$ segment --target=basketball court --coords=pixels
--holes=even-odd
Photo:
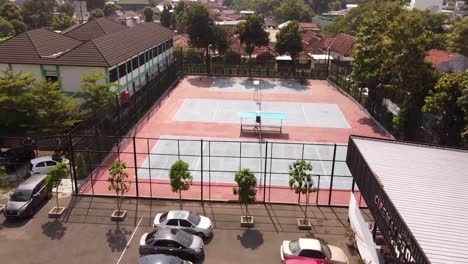
[[[299,159],[310,161],[313,166],[314,181],[325,196],[316,195],[317,201],[328,198],[332,186],[334,196],[343,196],[335,199],[344,204],[352,187],[352,178],[345,164],[348,138],[351,134],[374,137],[388,137],[357,104],[324,81],[310,79],[307,85],[300,84],[294,80],[233,78],[185,76],[169,95],[144,118],[129,136],[136,140],[127,139],[107,161],[107,165],[118,159],[126,162],[134,182],[138,180],[140,196],[164,198],[175,198],[168,183],[168,171],[171,165],[179,159],[189,163],[194,183],[189,191],[185,192],[185,198],[200,199],[200,192],[205,192],[205,198],[222,200],[236,199],[232,194],[235,172],[243,168],[251,168],[258,178],[259,192],[263,199],[276,202],[295,202],[297,196],[288,188],[288,165]],[[96,174],[82,186],[80,192],[87,193],[110,194],[107,188],[107,167],[96,169]],[[253,127],[249,133],[243,129],[244,123]],[[134,183],[129,194],[133,196],[136,192]],[[280,127],[273,132],[268,127]]]

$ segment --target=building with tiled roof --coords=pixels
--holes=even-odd
[[[425,59],[426,62],[430,62],[434,68],[438,70],[439,72],[448,73],[456,71],[460,71],[460,72],[468,70],[468,58],[460,54],[456,53],[451,53],[446,51],[435,49],[431,49]]]
[[[64,92],[75,92],[80,88],[82,75],[94,70],[105,72],[107,77],[105,82],[114,82],[119,84],[119,91],[134,86],[138,87],[144,84],[147,80],[172,63],[173,59],[173,32],[155,23],[145,23],[131,28],[123,26],[105,18],[100,18],[59,33],[45,29],[31,30],[0,43],[0,70],[9,69],[15,72],[33,72],[37,78],[45,78],[54,81],[58,79]]]
[[[354,37],[350,35],[344,33],[340,33],[334,38],[333,39],[328,47],[328,49],[330,52],[332,56],[341,58],[341,60],[352,60],[352,54],[354,50],[355,46],[355,44]]]

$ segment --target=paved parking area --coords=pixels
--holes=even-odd
[[[40,209],[34,218],[18,222],[8,222],[0,215],[0,258],[16,264],[63,263],[138,263],[138,241],[142,234],[150,231],[154,215],[158,212],[178,208],[178,203],[173,201],[141,200],[125,200],[124,208],[129,211],[127,219],[119,224],[111,222],[109,217],[115,206],[115,199],[84,197],[66,197],[60,199],[61,205],[67,205],[69,209],[62,219],[54,220],[47,218],[47,212],[54,206],[55,201],[51,200]],[[346,240],[344,236],[347,216],[347,208],[320,207],[310,206],[308,213],[314,228],[309,232],[299,231],[296,226],[296,219],[303,216],[302,208],[291,205],[250,205],[249,210],[255,217],[255,228],[249,229],[241,228],[239,223],[242,212],[239,204],[184,202],[182,208],[203,214],[211,218],[215,224],[214,237],[206,242],[206,258],[201,263],[280,263],[280,255],[279,248],[282,240],[303,237],[319,237],[329,243],[344,248],[352,260],[357,259],[346,249]],[[369,219],[368,212],[364,216]]]

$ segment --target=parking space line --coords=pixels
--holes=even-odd
[[[127,250],[133,238],[133,237],[135,234],[143,219],[143,216],[142,216],[139,221],[129,240],[127,243],[127,244],[124,250],[121,255],[116,264],[119,264]]]

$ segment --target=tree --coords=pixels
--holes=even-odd
[[[59,81],[55,82],[50,82],[44,79],[42,81],[34,83],[31,90],[30,104],[34,107],[36,116],[34,120],[35,131],[39,132],[42,134],[53,135],[66,133],[69,129],[79,121],[77,117],[78,115],[78,108],[75,100],[62,92]]]
[[[341,1],[337,0],[339,1],[330,2],[328,5],[328,9],[334,11],[336,11],[341,9]]]
[[[108,190],[116,192],[117,200],[117,215],[121,217],[121,211],[124,194],[130,190],[131,181],[129,180],[129,176],[126,170],[126,162],[116,161],[111,164],[109,171],[110,175],[107,181],[109,182]]]
[[[180,208],[182,208],[182,194],[181,196],[182,191],[184,191],[189,190],[190,186],[192,183],[192,179],[193,179],[189,171],[189,165],[185,162],[182,160],[178,160],[171,166],[169,174],[170,182],[172,189],[173,192],[175,192],[179,193],[179,198]]]
[[[96,10],[92,10],[89,14],[88,20],[90,21],[95,19],[97,18],[104,17],[104,13],[102,9],[94,9]]]
[[[20,73],[13,73],[12,71],[6,70],[0,76],[0,121],[0,131],[4,134],[15,134],[28,129],[35,111],[29,102],[31,85],[34,81],[33,74],[31,73],[24,74]]]
[[[215,25],[213,26],[214,36],[214,42],[211,46],[212,50],[217,50],[220,54],[224,54],[227,50],[229,48],[228,37],[228,33],[225,28],[219,25]]]
[[[280,29],[276,36],[276,40],[275,49],[280,55],[288,54],[292,60],[294,76],[296,73],[296,61],[297,57],[303,49],[302,42],[302,37],[300,32],[298,23],[293,21],[289,23],[284,27]]]
[[[310,22],[314,14],[310,6],[305,3],[304,0],[285,0],[280,2],[281,4],[274,12],[275,19],[281,22],[287,21],[291,21],[293,20],[301,22]]]
[[[171,26],[171,16],[170,11],[167,5],[164,5],[163,10],[161,14],[160,21],[161,25],[168,28]]]
[[[122,7],[114,3],[106,3],[103,9],[104,16],[108,17],[116,14],[116,11],[121,11],[122,9]]]
[[[179,1],[175,7],[174,7],[171,19],[172,27],[176,29],[177,29],[178,32],[185,32],[186,25],[185,16],[185,12],[188,5],[185,1]]]
[[[468,106],[468,101],[465,99],[468,94],[468,72],[455,72],[453,73],[445,74],[440,78],[434,88],[425,99],[425,103],[423,109],[424,112],[429,112],[435,114],[436,118],[436,126],[435,128],[439,135],[440,143],[444,145],[455,146],[460,146],[466,129],[468,126],[467,114]]]
[[[15,33],[15,35],[18,35],[27,31],[27,25],[21,21],[16,19],[14,19],[10,21],[10,23],[14,29]]]
[[[105,9],[104,8],[106,1],[107,0],[86,0],[86,5],[88,10],[103,9]]]
[[[316,187],[314,186],[314,182],[312,178],[312,174],[311,173],[313,168],[310,162],[307,162],[303,160],[298,160],[289,166],[289,177],[290,175],[289,185],[290,189],[295,191],[298,195],[298,203],[300,202],[300,198],[301,194],[306,195],[306,208],[304,218],[304,222],[308,221],[307,220],[307,205],[308,207],[310,193],[316,191]]]
[[[153,9],[150,7],[145,7],[144,10],[145,22],[153,22],[153,18],[154,14]]]
[[[456,22],[447,37],[447,46],[449,51],[456,52],[468,57],[468,18],[463,19],[463,20]]]
[[[233,194],[238,196],[239,202],[245,204],[246,211],[245,216],[249,216],[248,207],[249,203],[255,202],[257,190],[256,191],[257,180],[254,174],[250,169],[246,168],[237,172],[235,175],[235,180],[238,186],[237,188],[233,188]]]
[[[67,165],[67,164],[63,163],[59,163],[54,167],[53,167],[46,177],[45,182],[47,190],[51,190],[52,191],[55,187],[56,205],[56,212],[58,212],[59,208],[59,203],[58,196],[59,188],[61,184],[62,179],[70,175],[70,170]]]
[[[54,21],[52,25],[53,30],[57,30],[61,31],[74,25],[77,23],[75,19],[72,17],[68,16],[64,16],[61,18],[57,17],[59,16],[54,16]]]
[[[73,4],[74,3],[67,2],[63,4],[62,4],[57,7],[57,12],[58,12],[66,16],[73,17],[75,12],[75,8]]]
[[[34,29],[44,27],[48,27],[52,24],[53,20],[53,16],[56,5],[56,0],[27,0],[23,5],[24,21],[29,27]]]
[[[239,34],[240,42],[245,45],[245,50],[249,55],[249,75],[251,71],[251,63],[252,57],[251,59],[252,54],[256,47],[264,46],[268,45],[269,41],[269,35],[264,29],[264,20],[262,16],[256,15],[246,17],[245,22],[242,22],[237,25],[236,33]]]
[[[340,33],[346,33],[351,35],[355,35],[358,31],[359,27],[362,23],[365,16],[372,14],[376,12],[380,9],[381,3],[372,2],[363,4],[351,9],[345,16],[341,16],[335,19],[332,23],[325,26],[323,30],[326,35],[330,35],[334,36]]]
[[[150,7],[156,7],[157,3],[157,0],[149,0],[148,2]]]
[[[0,18],[0,38],[10,37],[11,36],[15,35],[15,32],[13,27],[10,22],[2,18]]]
[[[22,11],[20,7],[17,5],[13,3],[7,3],[0,7],[0,16],[9,21],[13,20],[14,19],[22,21],[23,19]]]
[[[206,7],[200,4],[190,4],[186,10],[186,16],[187,32],[189,36],[191,45],[197,48],[204,48],[206,52],[206,57],[207,73],[211,72],[210,71],[209,46],[215,43],[214,28],[214,23],[210,16]]]
[[[93,113],[105,105],[110,101],[115,99],[115,93],[110,91],[110,87],[118,86],[114,83],[106,83],[105,81],[106,77],[104,73],[105,72],[92,70],[88,74],[84,74],[81,78],[82,82],[81,87],[81,91],[77,92],[77,95],[83,97],[84,101],[81,105],[81,109],[85,111]]]

